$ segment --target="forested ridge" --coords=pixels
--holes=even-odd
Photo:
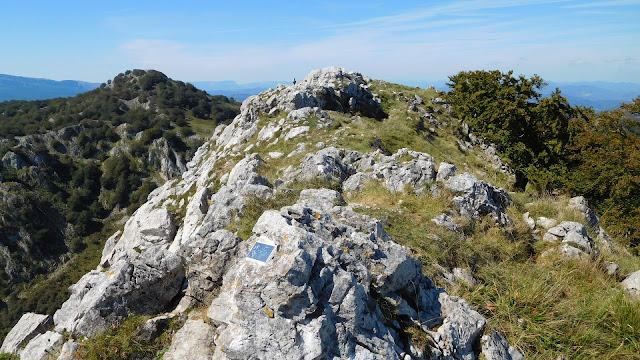
[[[158,71],[132,70],[118,75],[94,90],[72,97],[47,100],[0,102],[0,191],[3,195],[0,201],[0,247],[3,251],[0,262],[0,333],[4,333],[23,311],[51,312],[62,302],[67,288],[83,273],[95,265],[100,247],[110,232],[119,226],[115,222],[135,210],[153,189],[166,180],[178,176],[197,148],[211,135],[218,124],[232,120],[239,112],[239,103],[223,96],[211,96],[195,88],[192,84],[175,81]],[[17,296],[34,277],[44,276],[71,260],[74,268],[62,273],[63,278],[54,279],[45,293]]]

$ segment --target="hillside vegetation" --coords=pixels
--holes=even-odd
[[[469,125],[474,134],[496,144],[500,154],[516,172],[516,187],[523,189],[529,182],[535,192],[558,192],[585,196],[601,216],[607,230],[634,250],[640,243],[640,125],[636,117],[640,112],[640,97],[618,109],[595,114],[591,109],[571,106],[558,89],[546,98],[541,98],[540,91],[545,84],[538,76],[527,78],[497,71],[474,71],[461,73],[450,77],[452,90],[447,97],[451,102],[453,113]]]
[[[133,70],[120,74],[97,89],[69,98],[33,101],[0,102],[0,194],[0,250],[0,334],[6,333],[24,311],[53,312],[66,297],[66,289],[88,270],[96,266],[102,244],[117,225],[116,221],[132,212],[145,201],[148,194],[157,186],[180,175],[198,147],[210,136],[217,125],[231,120],[239,113],[239,104],[222,96],[210,96],[189,84],[172,80],[157,71]],[[52,271],[56,274],[41,293],[23,294],[34,278],[45,279]],[[66,270],[56,271],[64,263]]]

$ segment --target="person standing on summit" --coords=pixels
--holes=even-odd
[[[294,77],[293,81],[293,85],[296,85],[296,80]]]

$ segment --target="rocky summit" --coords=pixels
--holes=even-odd
[[[401,148],[391,152],[375,139],[364,148],[343,147],[339,137],[352,138],[360,135],[335,126],[339,118],[357,125],[363,116],[377,121],[388,115],[380,94],[371,92],[371,79],[359,73],[332,67],[314,71],[294,86],[281,85],[244,101],[239,115],[228,125],[220,125],[184,169],[174,169],[183,174],[152,191],[143,205],[106,241],[99,266],[71,287],[69,299],[51,316],[26,313],[5,339],[0,351],[19,355],[23,359],[73,359],[90,339],[119,327],[133,317],[144,315],[144,324],[132,335],[142,342],[152,342],[164,335],[168,340],[163,359],[522,359],[521,353],[489,326],[486,318],[462,298],[450,295],[427,275],[412,250],[401,245],[386,230],[386,219],[367,215],[363,205],[349,202],[349,194],[376,185],[391,193],[427,194],[443,202],[451,197],[450,210],[435,217],[433,222],[465,241],[465,221],[484,221],[497,230],[515,225],[507,210],[513,201],[507,191],[469,173],[465,165],[440,161],[418,149]],[[601,251],[584,226],[574,221],[551,225],[543,238],[550,243],[562,243],[565,256],[572,258],[591,257]],[[421,115],[416,126],[428,133],[427,127],[439,127],[438,112],[447,111],[446,102],[439,98],[429,110],[418,96],[407,99],[409,110]],[[468,269],[455,268],[439,274],[452,283],[476,284],[476,279]],[[578,199],[572,202],[601,230],[585,202]],[[629,293],[638,293],[637,277],[627,279]],[[332,135],[321,139],[309,135],[320,130]],[[7,153],[5,162],[19,166],[19,161]]]

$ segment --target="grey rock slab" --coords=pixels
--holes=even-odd
[[[619,273],[620,269],[619,265],[613,262],[605,261],[604,264],[607,275],[612,276],[617,276]]]
[[[543,240],[554,242],[560,241],[575,247],[588,254],[597,255],[601,251],[595,242],[587,234],[586,228],[581,223],[566,221],[563,222],[554,227],[548,229],[547,233],[543,236]]]
[[[296,204],[277,210],[266,210],[257,221],[251,238],[238,246],[238,259],[225,274],[219,295],[212,301],[207,313],[218,333],[214,358],[242,359],[303,358],[326,358],[403,359],[411,350],[398,339],[401,325],[385,325],[384,317],[374,297],[374,292],[395,306],[399,318],[412,323],[423,318],[428,329],[441,324],[442,349],[455,353],[469,353],[486,322],[461,299],[440,296],[443,292],[434,288],[433,282],[423,276],[420,262],[410,257],[406,249],[392,241],[380,222],[341,205],[341,197],[336,191],[324,189],[301,191],[300,198]],[[249,251],[258,242],[273,246],[272,255],[264,262],[245,258]]]
[[[445,181],[456,174],[457,170],[457,168],[455,165],[444,162],[441,162],[438,168],[437,177],[436,175],[436,180],[440,182],[444,182]]]
[[[20,353],[20,359],[39,360],[49,360],[57,358],[65,341],[63,335],[52,331],[48,331],[35,337],[34,337]]]
[[[475,286],[477,285],[477,281],[469,269],[457,268],[453,268],[453,274],[457,279],[465,282],[469,285],[471,286]]]
[[[0,353],[12,353],[16,354],[21,348],[22,345],[28,342],[37,335],[45,332],[53,326],[52,316],[33,313],[25,313],[9,332],[6,336],[0,348]]]
[[[529,228],[533,230],[534,229],[536,228],[536,223],[534,219],[530,217],[530,213],[529,212],[525,212],[523,215],[523,219]]]
[[[504,225],[512,225],[511,221],[505,212],[505,208],[511,204],[511,200],[506,190],[495,187],[483,181],[479,181],[476,177],[468,173],[464,173],[453,177],[447,180],[444,184],[446,188],[460,195],[453,198],[454,204],[459,208],[462,215],[467,217],[478,218],[482,216],[489,215],[499,224]]]
[[[346,150],[340,150],[334,147],[329,147],[318,151],[314,154],[309,154],[302,160],[300,170],[291,175],[304,180],[312,179],[316,177],[320,177],[330,181],[342,181],[346,179],[356,171],[349,165],[342,161],[346,154]]]
[[[460,230],[458,226],[450,215],[444,213],[439,215],[432,219],[430,220],[437,225],[442,226],[446,228],[451,231],[458,233]]]
[[[351,191],[357,191],[362,190],[367,183],[373,179],[373,178],[370,174],[364,173],[359,172],[349,177],[347,180],[343,182],[342,187],[344,192]]]
[[[174,334],[170,348],[164,355],[163,360],[182,360],[186,359],[193,360],[208,360],[212,358],[214,351],[215,328],[208,324],[203,319],[191,319],[186,321],[182,328]]]
[[[67,340],[63,345],[60,351],[60,355],[58,356],[57,360],[81,360],[80,353],[80,344],[72,340]]]
[[[486,320],[478,313],[472,309],[470,305],[460,298],[451,296],[445,293],[441,293],[439,297],[443,313],[445,317],[443,322],[436,332],[429,331],[443,356],[456,359],[473,360],[476,358],[473,349],[473,345],[483,330],[486,324]]]
[[[631,297],[636,299],[640,299],[640,270],[639,270],[632,273],[623,280],[621,284],[626,293]]]
[[[22,169],[28,166],[28,164],[23,160],[21,156],[11,151],[7,151],[3,157],[2,160],[3,165],[8,168],[12,168],[18,170]]]
[[[519,351],[513,347],[509,345],[505,338],[497,332],[493,332],[490,334],[482,336],[481,343],[482,353],[487,360],[526,360]]]
[[[309,126],[299,126],[301,127],[296,127],[291,129],[284,137],[284,140],[289,140],[307,133],[309,130]]]
[[[408,162],[396,165],[387,165],[383,164],[374,166],[374,175],[385,180],[385,186],[390,190],[396,192],[400,192],[405,190],[407,186],[411,186],[418,193],[424,190],[424,185],[435,180],[435,167],[432,161],[416,159]]]
[[[70,287],[71,296],[54,315],[56,330],[60,332],[68,331],[75,335],[92,336],[132,314],[153,314],[164,310],[181,289],[184,277],[184,268],[182,258],[171,253],[161,246],[156,246],[143,251],[136,257],[129,259],[120,259],[104,272],[93,270],[86,274],[74,285]]]
[[[260,132],[258,134],[258,140],[261,141],[268,141],[274,137],[281,129],[281,127],[278,123],[274,122],[269,122],[266,126],[262,128]]]
[[[175,315],[162,315],[150,319],[146,321],[144,325],[136,332],[135,336],[142,341],[147,343],[155,341],[168,327],[171,321]]]

